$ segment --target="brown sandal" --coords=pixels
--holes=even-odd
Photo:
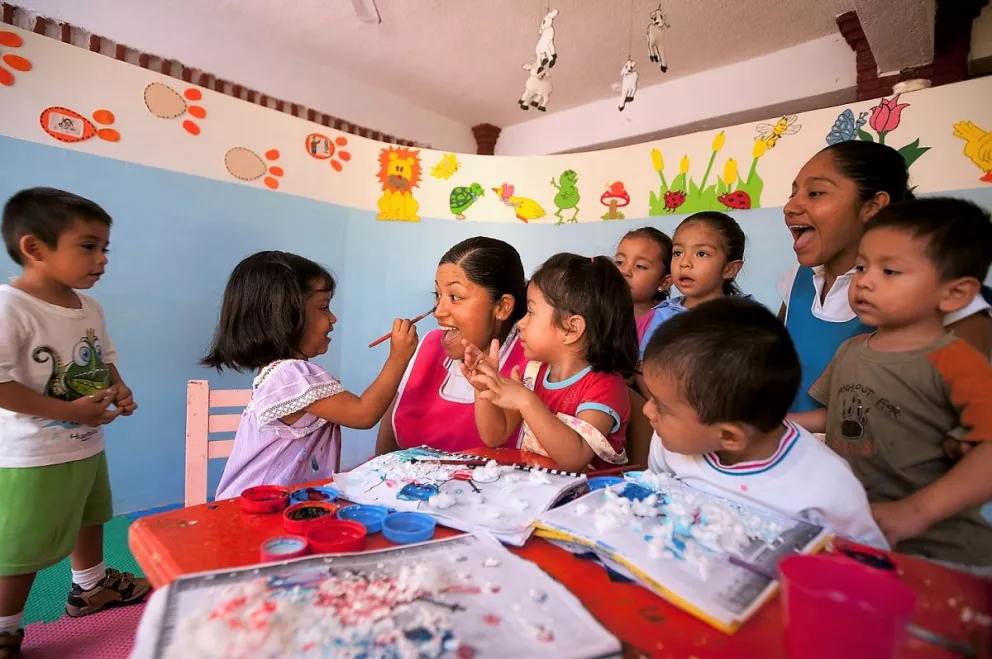
[[[124,606],[141,602],[152,589],[148,581],[127,572],[122,573],[114,569],[108,569],[105,578],[91,589],[86,591],[76,584],[72,585],[66,606],[66,613],[72,617],[80,617],[90,615],[106,608]]]

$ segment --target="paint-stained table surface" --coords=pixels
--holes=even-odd
[[[692,617],[636,584],[614,582],[602,567],[534,537],[522,548],[510,548],[518,555],[535,563],[569,589],[605,627],[625,643],[627,657],[648,656],[678,659],[784,658],[783,640],[785,624],[779,599],[772,600],[733,636],[726,636]],[[259,545],[268,538],[284,534],[280,515],[249,515],[242,512],[234,499],[155,514],[135,521],[129,531],[129,546],[148,578],[158,588],[186,574],[245,566],[259,563]],[[915,623],[953,640],[969,643],[979,651],[978,657],[992,657],[992,629],[962,615],[965,608],[988,615],[992,610],[992,582],[901,555],[892,555],[902,577],[919,595]],[[951,652],[910,639],[899,656],[908,659],[956,657]],[[525,457],[514,449],[472,451],[483,456],[547,466],[541,457]],[[392,546],[379,533],[369,536],[369,550]],[[436,538],[459,533],[439,526]]]

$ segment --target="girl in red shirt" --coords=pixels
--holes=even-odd
[[[475,387],[475,419],[482,441],[491,447],[501,446],[515,438],[519,447],[549,456],[564,470],[579,471],[587,467],[626,463],[625,440],[630,410],[626,381],[635,371],[637,360],[637,336],[629,287],[611,259],[563,253],[553,256],[538,269],[527,287],[527,312],[517,325],[525,356],[529,361],[524,371],[515,366],[508,378],[497,371],[499,344],[494,340],[487,356],[473,346],[467,346],[462,369]]]

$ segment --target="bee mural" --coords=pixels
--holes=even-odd
[[[763,123],[756,125],[757,134],[755,141],[765,140],[768,149],[772,148],[776,145],[777,141],[785,135],[791,135],[799,132],[801,128],[801,124],[796,124],[797,115],[789,115],[781,118],[775,124]]]

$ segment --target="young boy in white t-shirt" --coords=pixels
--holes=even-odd
[[[661,324],[646,348],[642,369],[650,396],[643,409],[654,429],[648,465],[652,471],[668,473],[693,486],[733,498],[754,501],[791,517],[827,527],[841,536],[883,548],[889,547],[873,519],[865,491],[845,461],[803,429],[783,419],[800,385],[801,369],[795,347],[783,324],[761,304],[737,297],[726,297],[704,303]]]
[[[103,559],[103,526],[113,515],[102,426],[137,409],[131,393],[115,367],[117,356],[106,330],[102,308],[92,299],[75,291],[91,288],[105,272],[111,217],[97,204],[67,192],[46,188],[23,190],[9,199],[3,210],[2,235],[8,253],[24,272],[9,285],[0,285],[0,599],[0,659],[13,659],[20,655],[23,610],[36,572],[71,556],[73,581],[65,611],[72,617],[88,615],[109,607],[139,602],[151,591],[147,580],[106,568]]]

